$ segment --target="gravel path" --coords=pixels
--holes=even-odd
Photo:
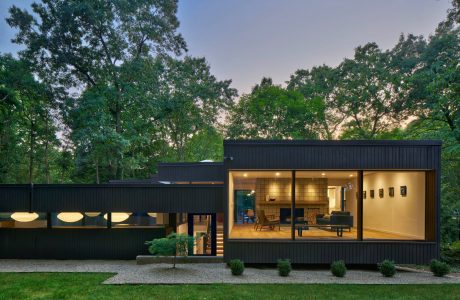
[[[220,283],[247,284],[256,283],[274,283],[278,284],[295,283],[321,283],[326,284],[330,283],[347,284],[430,284],[453,283],[460,284],[460,277],[454,276],[449,276],[442,278],[438,278],[427,272],[398,272],[394,278],[386,278],[376,271],[349,270],[344,278],[336,278],[327,270],[293,270],[289,277],[279,277],[276,269],[264,268],[246,268],[243,276],[232,276],[229,270],[224,263],[208,264],[186,264],[178,265],[176,269],[172,269],[170,264],[136,265],[136,261],[70,261],[42,260],[0,260],[0,272],[103,272],[116,273],[116,275],[106,280],[104,284],[197,284]]]

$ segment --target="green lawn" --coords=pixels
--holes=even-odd
[[[385,299],[460,299],[460,285],[311,285],[224,285],[220,284],[206,285],[136,285],[110,286],[100,284],[112,274],[87,273],[0,273],[0,299],[147,299],[281,299],[289,298],[293,299],[306,298],[331,299],[374,299],[378,298]]]

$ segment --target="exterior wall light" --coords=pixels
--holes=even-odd
[[[20,212],[16,212],[11,215],[11,217],[12,219],[19,222],[30,222],[35,220],[40,216],[36,213]]]
[[[58,219],[64,222],[70,223],[77,222],[83,219],[84,215],[78,212],[62,212],[64,213],[59,213],[57,216]]]

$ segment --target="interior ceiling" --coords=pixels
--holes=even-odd
[[[322,171],[296,171],[296,178],[326,178],[337,179],[352,178],[357,176],[357,172],[353,171]],[[231,171],[231,173],[235,179],[240,179],[269,178],[291,178],[291,171]]]

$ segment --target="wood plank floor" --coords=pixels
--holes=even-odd
[[[279,231],[277,227],[273,230],[265,228],[261,231],[255,230],[253,224],[235,224],[230,234],[230,238],[255,239],[291,239],[291,227],[288,225],[281,226]],[[352,228],[350,232],[344,229],[342,238],[337,236],[336,231],[332,231],[328,229],[316,228],[311,228],[308,230],[303,230],[302,237],[299,237],[296,230],[296,239],[348,239],[352,240],[357,238],[357,233],[356,228]],[[383,239],[406,240],[414,240],[413,237],[370,230],[363,230],[363,239]]]

